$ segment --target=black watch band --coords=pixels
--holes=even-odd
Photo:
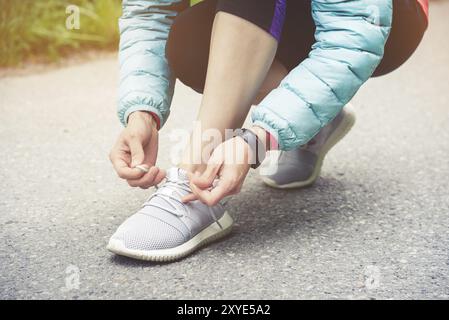
[[[259,167],[265,157],[266,152],[265,147],[256,134],[252,131],[248,129],[242,128],[235,131],[234,137],[239,137],[243,139],[250,147],[252,152],[251,151],[252,156],[251,163],[251,168],[255,169]]]

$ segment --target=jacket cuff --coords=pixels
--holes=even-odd
[[[157,124],[158,131],[161,127],[162,123],[161,119],[163,119],[163,117],[159,110],[155,107],[148,105],[135,105],[135,106],[128,108],[125,112],[123,116],[123,119],[120,119],[122,123],[126,126],[127,126],[129,116],[132,112],[139,111],[145,111],[150,113],[153,117]]]
[[[266,123],[259,120],[253,121],[253,125],[256,126],[263,128],[267,133],[269,137],[269,141],[271,149],[270,150],[282,149],[282,147],[279,143],[280,141],[278,133],[278,130],[277,130],[271,126]]]

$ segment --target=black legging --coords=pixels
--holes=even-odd
[[[166,54],[171,69],[177,78],[196,91],[202,93],[204,88],[208,63],[212,26],[217,11],[224,11],[236,15],[257,25],[269,33],[268,26],[274,18],[274,8],[278,2],[286,2],[285,18],[283,18],[283,26],[276,55],[276,59],[289,71],[306,59],[314,42],[315,25],[311,13],[311,0],[264,0],[264,6],[261,6],[261,0],[205,0],[200,3],[183,11],[176,17],[170,32],[166,48]],[[416,0],[394,0],[393,24],[389,39],[386,44],[384,57],[373,76],[380,76],[388,73],[398,68],[411,56],[419,44],[427,27],[427,19],[423,10]]]

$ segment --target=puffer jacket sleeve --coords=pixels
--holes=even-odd
[[[120,33],[120,46],[119,50],[120,70],[120,76],[118,106],[118,115],[122,124],[126,126],[129,114],[135,111],[148,111],[154,113],[159,118],[161,127],[165,122],[168,116],[174,88],[174,80],[171,75],[165,55],[165,46],[174,17],[187,5],[185,0],[122,0],[123,14],[119,21]]]
[[[390,31],[392,20],[392,0],[312,0],[312,15],[316,25],[315,42],[309,57],[293,70],[289,74],[281,83],[279,87],[271,92],[252,113],[252,119],[255,125],[261,126],[278,139],[279,148],[283,150],[289,150],[305,144],[323,127],[333,119],[355,94],[361,86],[373,73],[383,57],[384,47]]]

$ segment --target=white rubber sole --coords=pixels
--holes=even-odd
[[[210,225],[184,244],[173,248],[147,251],[145,250],[137,250],[126,248],[124,244],[121,240],[113,239],[110,240],[107,246],[108,250],[116,254],[140,260],[149,261],[166,262],[178,260],[188,255],[203,246],[219,239],[229,234],[232,229],[233,222],[232,218],[226,211],[218,221],[222,227],[222,228],[215,222]]]
[[[344,138],[351,129],[355,123],[355,113],[353,112],[351,107],[347,106],[345,108],[345,114],[340,125],[331,135],[327,141],[324,145],[319,155],[318,156],[317,163],[311,176],[307,180],[294,182],[288,184],[280,185],[273,180],[267,177],[262,177],[262,181],[267,185],[273,188],[280,189],[288,189],[301,188],[309,186],[313,184],[318,178],[320,174],[324,159],[326,155],[340,140]]]

